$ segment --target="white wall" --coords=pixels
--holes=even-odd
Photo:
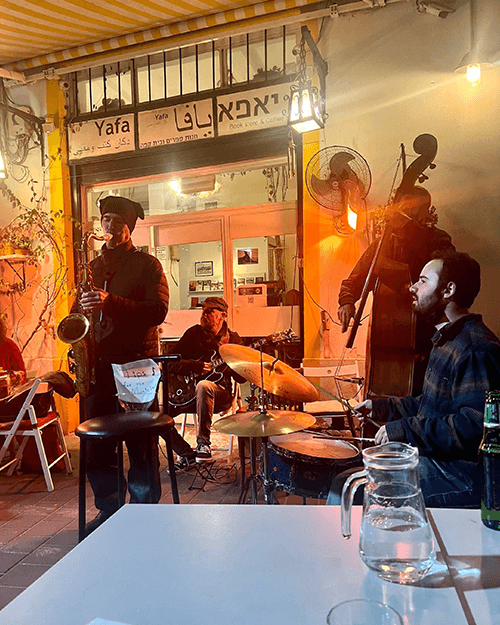
[[[500,309],[498,305],[497,287],[500,276],[500,221],[498,217],[500,188],[499,157],[500,116],[497,99],[500,88],[500,69],[498,65],[484,72],[481,84],[471,87],[463,77],[452,72],[469,48],[469,4],[464,2],[456,2],[457,11],[444,19],[417,13],[414,2],[391,5],[379,10],[328,20],[319,47],[329,66],[327,81],[327,127],[321,134],[321,147],[340,145],[354,148],[368,161],[374,181],[367,201],[371,209],[387,202],[402,142],[406,145],[409,165],[415,156],[411,146],[418,134],[429,133],[434,134],[439,142],[435,170],[425,172],[430,176],[425,186],[430,191],[439,216],[438,226],[450,233],[458,250],[470,253],[482,265],[483,287],[472,310],[483,313],[485,321],[496,333],[500,333]],[[338,291],[341,280],[349,274],[351,266],[342,263],[342,248],[351,250],[357,245],[361,254],[366,244],[362,237],[343,240],[334,257],[328,250],[321,262],[322,303],[336,316]],[[500,52],[500,2],[490,3],[489,25],[497,23],[493,41],[490,27],[487,45],[490,51]],[[334,331],[339,345],[345,342],[337,326]]]
[[[7,314],[10,334],[19,346],[23,346],[37,326],[42,312],[46,323],[39,327],[34,337],[23,352],[26,368],[36,370],[40,373],[53,369],[53,356],[55,350],[54,318],[52,305],[44,309],[53,292],[54,281],[51,277],[53,272],[52,255],[48,249],[43,259],[36,265],[24,264],[26,283],[26,290],[12,290],[2,284],[0,291],[0,312]],[[45,162],[45,170],[42,170],[40,148],[35,146],[33,140],[30,143],[31,148],[25,161],[17,165],[13,165],[5,182],[6,187],[21,203],[20,208],[14,208],[6,195],[0,193],[0,227],[5,227],[20,213],[35,206],[40,210],[49,211],[50,205],[49,166],[47,158]],[[8,93],[13,107],[23,109],[40,118],[45,118],[46,110],[46,92],[44,80],[28,86],[18,85],[8,87]],[[4,259],[0,264],[0,280],[4,283],[15,284],[20,282]],[[8,123],[10,140],[11,152],[15,152],[16,146],[14,138],[17,129],[24,127],[24,122],[16,117],[17,124]],[[16,264],[17,272],[22,273],[21,264]],[[46,149],[46,134],[43,138]]]

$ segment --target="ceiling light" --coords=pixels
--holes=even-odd
[[[454,71],[457,73],[465,73],[467,80],[473,85],[477,85],[480,81],[482,70],[492,67],[492,63],[484,55],[480,55],[477,51],[475,53],[469,52],[465,54],[458,66]]]
[[[480,51],[476,35],[477,28],[476,27],[477,11],[476,0],[470,0],[470,52],[465,54],[455,71],[457,73],[465,73],[468,81],[473,85],[477,85],[480,81],[481,71],[492,66],[491,61],[487,58],[485,54]]]
[[[172,180],[167,183],[170,189],[179,196],[185,197],[189,195],[196,195],[203,197],[217,191],[221,186],[219,182],[216,182],[215,174],[210,175],[198,176]]]

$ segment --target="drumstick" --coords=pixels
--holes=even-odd
[[[355,437],[334,437],[327,435],[316,435],[312,437],[315,438],[329,438],[333,440],[359,441],[364,442],[375,442],[375,438]]]

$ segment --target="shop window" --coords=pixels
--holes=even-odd
[[[273,236],[257,237],[233,240],[233,266],[235,302],[236,307],[249,306],[275,306],[295,304],[294,287],[296,288],[296,235],[277,235]]]
[[[170,291],[170,310],[186,310],[200,308],[202,303],[207,297],[214,296],[224,297],[222,250],[222,241],[209,241],[209,242],[162,246],[156,248],[156,255],[162,264],[167,277]]]
[[[90,215],[99,220],[99,212],[97,208],[97,201],[108,194],[119,195],[141,203],[146,216],[209,211],[237,206],[262,205],[270,201],[279,202],[296,199],[296,178],[288,179],[287,168],[284,163],[270,168],[259,167],[209,174],[203,174],[186,172],[174,177],[123,184],[108,185],[91,189],[89,197]]]

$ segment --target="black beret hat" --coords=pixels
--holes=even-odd
[[[131,233],[134,230],[137,218],[144,219],[144,212],[141,204],[120,196],[108,196],[99,200],[99,208],[101,216],[107,213],[114,213],[120,215],[128,226]]]

